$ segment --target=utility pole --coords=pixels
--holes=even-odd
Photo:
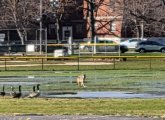
[[[91,36],[91,41],[94,41],[95,35],[95,22],[94,13],[95,5],[94,4],[95,0],[89,0],[89,11],[90,15],[89,13],[90,20],[90,24]]]
[[[39,36],[40,34],[39,38],[40,42],[39,40],[40,48],[40,54],[42,54],[42,0],[40,0],[40,31],[39,29],[40,33]]]
[[[59,33],[59,21],[57,17],[56,15],[56,32],[58,44],[60,42]]]

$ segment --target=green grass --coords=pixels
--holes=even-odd
[[[33,81],[41,83],[41,92],[50,91],[129,91],[139,93],[158,93],[165,94],[165,76],[164,72],[165,68],[164,59],[152,59],[151,61],[147,59],[129,59],[126,61],[116,62],[114,69],[114,64],[110,65],[94,66],[80,66],[80,71],[77,71],[77,66],[55,66],[57,65],[44,66],[44,71],[41,70],[41,66],[35,67],[8,67],[6,72],[3,67],[2,69],[1,67],[0,76],[39,76],[42,78]],[[1,96],[0,101],[0,114],[4,114],[11,115],[15,113],[24,114],[45,114],[50,115],[54,114],[61,115],[109,115],[120,115],[125,116],[129,115],[134,116],[145,116],[149,117],[158,116],[158,117],[165,116],[165,99],[101,99],[56,99],[58,98],[50,99],[39,98],[35,99],[27,99],[23,98],[19,99],[12,99],[8,97],[2,98]],[[84,84],[88,86],[85,88],[80,88],[76,85],[75,81],[75,77],[84,72],[87,76],[87,83]],[[30,82],[34,79],[0,79],[0,82],[6,81],[15,81],[19,82],[26,81]],[[23,85],[22,88],[23,91],[32,91],[32,86]],[[5,90],[9,92],[11,90],[10,86],[6,86]],[[50,79],[43,78],[46,76],[54,76],[54,78]],[[57,78],[61,76],[66,76],[63,78]],[[71,84],[70,80],[74,80]],[[52,65],[55,62],[51,61]]]
[[[0,114],[5,114],[10,115],[15,113],[22,114],[43,114],[50,115],[54,114],[59,115],[119,115],[124,116],[128,115],[135,116],[145,116],[150,117],[157,116],[159,117],[164,115],[165,111],[165,99],[39,99],[10,99],[1,98],[0,101]]]
[[[165,76],[164,71],[152,70],[100,70],[96,70],[94,71],[60,71],[58,72],[52,71],[6,71],[0,72],[0,76],[34,76],[39,77],[41,78],[31,79],[25,78],[19,79],[5,78],[7,79],[2,78],[1,77],[0,82],[11,82],[9,81],[16,82],[40,82],[42,91],[127,91],[139,93],[165,93]],[[85,73],[87,76],[87,83],[84,84],[87,86],[86,88],[78,87],[75,80],[77,76],[82,73]],[[27,85],[23,85],[22,88],[24,90],[31,90],[33,86]],[[6,86],[6,90],[10,90],[10,85]]]
[[[24,65],[22,66],[8,66],[6,67],[6,71],[76,71],[81,70],[79,71],[90,70],[165,70],[165,62],[164,58],[127,58],[127,61],[122,61],[116,60],[116,62],[113,61],[113,59],[98,59],[92,60],[94,59],[80,59],[80,62],[87,62],[90,64],[88,65],[79,65],[78,62],[76,60],[77,64],[75,65],[70,65],[64,64],[59,66],[59,65],[57,64],[62,62],[56,61],[44,61],[43,65],[42,67],[42,63],[37,61],[32,61],[20,63],[7,62],[7,65]],[[93,63],[94,62],[110,63],[107,65],[91,65],[90,62]],[[3,66],[4,67],[0,67],[0,71],[5,71],[5,67]],[[27,65],[38,65],[36,66],[25,66]],[[67,63],[69,61],[62,61]],[[1,63],[1,65],[4,65],[4,63]]]

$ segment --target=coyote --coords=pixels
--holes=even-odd
[[[86,79],[86,75],[84,74],[82,74],[78,76],[76,80],[77,84],[78,84],[78,86],[86,87],[84,84],[84,83]]]

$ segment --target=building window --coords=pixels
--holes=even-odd
[[[83,25],[81,24],[77,24],[76,27],[76,33],[82,33],[83,31]]]
[[[55,34],[55,24],[49,24],[48,33],[49,34]]]
[[[116,24],[113,20],[111,23],[110,21],[110,30],[111,32],[115,32],[116,30]]]

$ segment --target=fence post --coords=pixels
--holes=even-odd
[[[77,51],[79,51],[77,60],[78,64],[78,72],[79,70],[79,64],[80,52],[80,43],[78,43],[79,50]]]
[[[96,62],[96,61],[93,57],[94,63]],[[95,71],[97,68],[95,63],[95,65]]]
[[[150,72],[151,70],[151,56],[150,58]]]
[[[43,69],[43,63],[44,65],[43,61],[43,57],[42,60],[42,71]]]
[[[79,70],[79,61],[80,57],[78,55],[78,72]]]
[[[5,60],[5,71],[7,71],[6,64],[7,64],[6,61],[6,57]]]
[[[115,58],[113,58],[113,61],[114,65],[113,69],[115,69]]]

